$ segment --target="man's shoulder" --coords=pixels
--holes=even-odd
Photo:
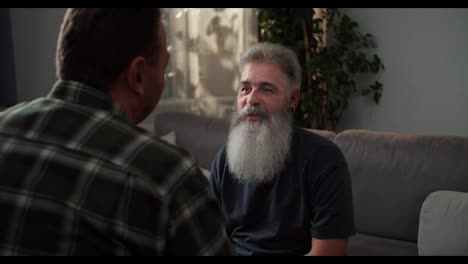
[[[212,171],[213,169],[214,168],[218,168],[218,169],[224,166],[225,163],[227,158],[227,147],[228,146],[224,145],[220,147],[215,156],[213,160],[211,166]]]
[[[227,146],[225,145],[223,145],[218,151],[216,155],[216,159],[223,159],[223,161],[226,157]]]
[[[319,146],[332,148],[337,147],[325,134],[319,134],[308,129],[303,128],[299,127],[295,127],[294,132],[296,136],[300,139],[301,144],[304,144],[309,147],[312,146]]]
[[[337,145],[332,141],[324,135],[320,135],[309,130],[303,128],[295,127],[295,143],[299,149],[299,153],[303,156],[312,156],[312,154],[318,154],[314,156],[324,160],[334,160],[340,162],[344,161],[343,153]],[[311,154],[309,155],[303,155],[305,154]]]
[[[131,159],[135,162],[131,163],[138,168],[145,168],[149,171],[171,171],[171,168],[188,169],[187,170],[196,165],[196,162],[190,154],[185,150],[176,146],[172,145],[150,133],[142,130],[137,127],[132,127],[135,144],[135,148],[139,145],[141,149],[135,151],[135,156]]]
[[[106,153],[104,155],[108,157],[107,162],[111,163],[111,166],[120,171],[125,173],[129,173],[150,185],[156,186],[165,192],[169,192],[177,186],[181,186],[182,182],[192,182],[196,178],[203,178],[201,177],[194,177],[198,174],[197,163],[188,152],[172,145],[160,139],[154,135],[131,124],[127,124],[125,132],[117,131],[113,125],[113,131],[120,135],[112,139],[116,144],[123,143],[117,152],[113,153],[106,149]]]

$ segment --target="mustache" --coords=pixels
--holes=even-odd
[[[231,128],[236,126],[240,124],[243,120],[243,119],[249,115],[257,115],[261,117],[265,120],[267,119],[269,115],[268,112],[262,107],[257,105],[255,106],[247,106],[242,109],[238,112],[234,111],[231,118],[230,124]]]
[[[268,117],[268,113],[265,109],[260,106],[251,106],[249,107],[244,107],[239,113],[239,117],[242,118],[243,118],[249,115],[257,115],[263,117],[261,118],[266,118]]]

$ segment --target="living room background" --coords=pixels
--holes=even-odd
[[[164,10],[163,19],[168,37],[168,50],[171,56],[169,65],[166,74],[166,86],[157,111],[179,111],[190,112],[209,116],[226,117],[234,104],[239,77],[238,66],[238,59],[240,54],[248,45],[257,41],[257,21],[254,9],[232,8],[173,8]]]
[[[414,8],[408,9],[396,8],[350,9],[342,10],[355,19],[365,32],[372,32],[379,44],[378,51],[386,67],[381,77],[381,81],[386,87],[380,103],[376,105],[359,98],[352,102],[338,126],[339,131],[350,128],[415,133],[455,135],[464,136],[468,135],[468,122],[464,122],[463,117],[468,110],[466,85],[468,81],[468,32],[466,28],[468,21],[468,9],[441,8],[433,9]],[[55,71],[54,58],[58,31],[65,9],[61,8],[9,8],[13,48],[14,62],[11,66],[15,73],[17,102],[29,100],[46,95],[55,80]],[[210,19],[206,19],[203,23],[209,23],[214,15],[222,12],[212,9]],[[213,43],[214,34],[208,35],[205,27],[203,32]],[[235,13],[225,12],[232,17]],[[227,21],[223,19],[222,24],[227,25]],[[222,82],[221,89],[227,86]],[[5,78],[4,71],[1,78]]]

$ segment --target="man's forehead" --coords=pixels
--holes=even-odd
[[[275,85],[274,82],[268,80],[262,81],[251,81],[251,80],[247,78],[248,79],[242,80],[241,79],[241,84],[257,86],[271,85]]]
[[[241,76],[240,84],[242,85],[257,86],[268,86],[266,85],[274,86],[279,88],[283,87],[286,89],[288,83],[283,74],[282,76],[274,76],[258,77],[252,78],[249,76]]]

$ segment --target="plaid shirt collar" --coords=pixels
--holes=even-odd
[[[109,96],[102,92],[92,87],[82,83],[74,81],[68,80],[58,80],[54,85],[47,97],[62,100],[66,102],[100,110],[111,112],[115,116],[123,119],[128,122],[127,114],[123,110],[117,103],[113,102]]]

